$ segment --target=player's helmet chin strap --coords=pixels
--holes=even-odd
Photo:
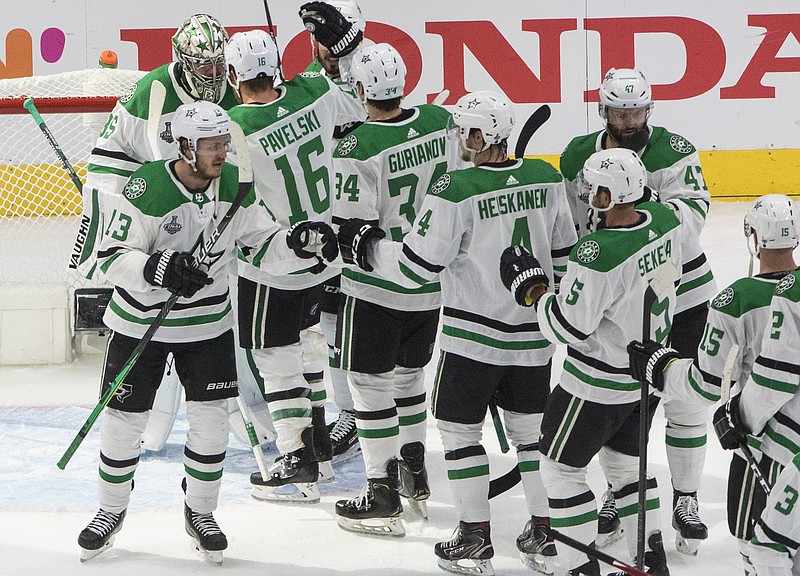
[[[195,163],[196,161],[196,151],[191,140],[186,138],[188,148],[191,153],[191,158],[184,154],[183,147],[179,144],[179,158],[183,160],[191,166],[192,169],[196,174],[197,170]]]
[[[747,238],[747,245],[749,256],[748,276],[753,276],[754,264],[754,259],[759,258],[760,256],[760,248],[756,236],[757,232],[753,231],[755,232]],[[752,238],[752,247],[750,241]]]

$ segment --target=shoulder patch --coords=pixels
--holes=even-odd
[[[578,248],[576,252],[577,259],[581,262],[585,264],[591,263],[599,257],[600,251],[600,246],[595,240],[589,240],[582,243]]]
[[[786,291],[793,287],[795,283],[795,275],[790,273],[790,274],[785,275],[775,288],[775,294],[781,294]]]
[[[694,149],[693,145],[686,139],[679,135],[672,135],[670,138],[670,144],[671,148],[677,152],[685,154],[691,153]]]
[[[436,195],[437,195],[445,191],[449,186],[451,182],[451,177],[449,173],[445,173],[431,186],[430,193]]]
[[[735,294],[733,287],[728,287],[722,291],[713,299],[712,303],[712,307],[717,309],[725,307],[733,301]]]
[[[305,71],[299,74],[301,77],[308,78],[314,78],[319,77],[322,75],[320,73],[313,71]]]
[[[337,153],[341,156],[346,156],[355,149],[358,143],[358,140],[356,136],[351,134],[341,140],[337,148]]]
[[[137,88],[137,83],[135,83],[130,87],[120,96],[119,101],[124,104],[130,101],[134,94]]]
[[[138,177],[134,178],[128,182],[123,190],[123,195],[127,198],[131,200],[139,197],[145,193],[146,189],[147,182],[142,178]]]

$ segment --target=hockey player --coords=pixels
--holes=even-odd
[[[572,139],[562,154],[560,163],[579,236],[587,235],[602,217],[588,207],[586,195],[577,188],[582,165],[592,153],[602,149],[625,148],[636,151],[647,169],[647,185],[663,203],[679,201],[691,207],[694,218],[682,220],[687,232],[683,249],[682,275],[670,344],[684,357],[696,358],[706,320],[709,301],[717,291],[710,268],[699,242],[699,238],[710,203],[710,196],[704,181],[698,152],[688,140],[661,127],[648,126],[648,121],[653,105],[650,85],[639,70],[611,68],[606,74],[599,90],[599,112],[606,129]],[[666,430],[666,448],[673,486],[673,523],[677,529],[676,542],[679,551],[689,554],[696,553],[696,547],[686,547],[684,539],[700,540],[707,538],[708,532],[698,515],[697,491],[700,487],[706,448],[707,409],[705,405],[685,402],[673,397],[665,402]],[[608,493],[599,520],[598,546],[604,546],[619,537],[619,521],[613,501]]]
[[[646,169],[637,155],[630,150],[615,148],[590,154],[582,169],[591,207],[605,214],[605,227],[581,239],[571,253],[559,295],[545,292],[549,280],[537,258],[518,245],[506,249],[501,260],[501,277],[519,305],[538,305],[537,320],[546,339],[567,344],[567,353],[559,383],[551,393],[542,423],[542,436],[539,443],[542,454],[541,471],[547,491],[552,519],[568,536],[586,543],[596,537],[596,500],[586,481],[586,467],[596,453],[614,493],[631,555],[636,554],[636,509],[639,452],[640,384],[629,375],[626,337],[638,338],[642,332],[644,314],[655,314],[651,329],[663,339],[668,333],[676,296],[672,284],[651,311],[643,311],[644,294],[649,282],[664,269],[680,264],[682,242],[680,221],[672,210],[655,202],[634,205],[645,193]],[[655,476],[647,479],[647,530],[644,562],[650,575],[669,575],[660,529],[660,514]],[[558,554],[569,575],[600,576],[599,564],[580,552],[561,547]],[[688,217],[688,206],[679,206],[680,217]]]
[[[530,519],[516,543],[527,563],[547,574],[552,574],[555,546],[545,533],[550,524],[546,494],[539,473],[538,440],[541,420],[549,390],[551,363],[554,347],[529,320],[527,311],[485,296],[497,293],[500,283],[496,267],[502,249],[510,243],[525,245],[541,257],[549,277],[561,277],[576,237],[560,173],[541,160],[508,159],[507,140],[515,124],[510,102],[494,92],[478,92],[464,95],[454,106],[453,120],[463,159],[475,167],[446,173],[426,193],[417,222],[402,244],[385,239],[371,243],[367,239],[384,235],[380,229],[357,218],[340,225],[339,238],[343,251],[355,254],[357,263],[387,279],[413,289],[441,279],[444,316],[440,340],[441,353],[432,408],[440,432],[459,524],[451,541],[438,543],[434,549],[440,566],[449,572],[493,575],[489,500],[489,461],[481,443],[482,427],[489,403],[494,399],[504,410],[505,425],[517,454]]]
[[[246,255],[239,263],[238,298],[239,339],[242,347],[250,349],[264,380],[265,394],[277,435],[276,445],[283,456],[270,468],[270,478],[263,478],[259,472],[252,474],[253,496],[259,499],[313,503],[320,501],[316,475],[332,481],[331,450],[324,415],[325,390],[322,378],[325,361],[309,328],[319,322],[319,303],[324,281],[338,274],[338,269],[315,263],[302,273],[280,276],[272,275],[249,262]],[[279,224],[287,228],[310,217],[330,222],[329,192],[332,167],[332,148],[330,136],[338,119],[351,120],[359,114],[356,104],[326,78],[314,73],[304,73],[277,87],[273,85],[278,68],[277,46],[264,31],[255,30],[233,35],[225,50],[228,79],[242,105],[231,108],[231,117],[244,127],[254,166],[255,190]],[[346,33],[346,22],[340,17],[338,23]],[[304,379],[304,373],[311,372],[317,377]],[[307,442],[313,435],[317,450]]]
[[[712,403],[718,401],[728,356],[733,354],[731,373],[727,376],[737,385],[733,394],[738,394],[750,374],[761,349],[762,336],[771,322],[769,308],[776,285],[789,272],[798,268],[792,254],[800,238],[800,217],[791,199],[783,195],[767,195],[757,199],[744,218],[744,231],[749,243],[752,238],[751,258],[756,255],[759,261],[759,272],[756,276],[739,279],[713,298],[703,340],[699,348],[697,365],[690,359],[668,364],[669,359],[676,357],[677,352],[667,352],[654,342],[632,344],[631,365],[633,371],[644,374],[647,366],[657,352],[660,356],[658,362],[670,369],[651,368],[665,384],[667,391],[688,389],[688,401]],[[738,449],[732,457],[728,480],[728,523],[731,534],[739,540],[739,547],[747,569],[747,543],[753,535],[753,526],[764,507],[765,495],[758,486],[744,456]],[[760,440],[749,436],[747,445],[758,455]]]
[[[342,274],[336,345],[338,365],[347,372],[354,396],[358,434],[365,462],[368,482],[363,495],[335,504],[340,526],[347,530],[382,535],[404,535],[404,527],[399,517],[402,511],[397,482],[397,452],[415,475],[415,486],[404,491],[425,515],[422,503],[429,495],[424,460],[426,394],[423,368],[431,359],[439,317],[440,289],[438,282],[410,290],[363,270],[344,268]],[[401,107],[406,69],[398,52],[386,43],[359,48],[354,54],[349,78],[368,113],[368,121],[340,141],[334,156],[336,191],[333,201],[334,224],[358,217],[380,227],[396,242],[401,242],[413,225],[427,189],[447,170],[457,167],[458,147],[446,137],[448,112],[438,106],[424,105],[406,109]],[[354,264],[353,254],[342,254],[345,263]]]
[[[338,250],[330,226],[321,222],[300,222],[284,233],[251,191],[213,247],[206,262],[197,262],[192,253],[211,236],[238,194],[237,168],[224,162],[230,142],[228,114],[216,104],[202,101],[177,107],[171,129],[179,145],[179,159],[149,163],[134,172],[122,193],[110,199],[110,218],[104,229],[98,256],[99,266],[116,288],[103,320],[113,332],[108,342],[103,379],[103,394],[115,379],[150,324],[173,292],[182,297],[140,356],[109,403],[100,432],[99,511],[78,539],[85,560],[110,547],[125,518],[140,453],[140,443],[167,355],[171,353],[185,391],[189,426],[184,453],[185,529],[210,562],[220,563],[228,541],[211,514],[216,510],[229,432],[228,399],[237,395],[237,379],[234,356],[233,318],[227,280],[228,270],[236,258],[236,247],[251,247],[261,265],[276,274],[302,269],[321,255],[332,260]]]
[[[360,455],[360,449],[357,434],[353,399],[345,372],[335,366],[335,342],[337,313],[340,290],[340,278],[338,274],[324,282],[320,303],[320,327],[326,338],[329,354],[329,374],[336,404],[339,409],[339,414],[336,421],[328,426],[333,453],[333,461],[339,463]],[[366,113],[346,78],[346,74],[351,63],[351,56],[344,56],[341,60],[331,54],[330,50],[316,38],[314,34],[310,34],[313,59],[305,72],[317,72],[326,76],[356,102],[361,110],[358,121],[340,124],[335,127],[333,135],[334,145],[366,119]],[[326,3],[338,10],[344,18],[363,34],[366,30],[366,23],[359,5],[353,0],[331,0]]]

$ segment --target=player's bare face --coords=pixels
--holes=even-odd
[[[328,77],[334,79],[338,78],[340,76],[339,63],[339,59],[332,56],[329,50],[321,44],[317,42],[318,50],[318,54],[317,58],[324,69]]]
[[[200,139],[197,146],[195,166],[199,177],[210,180],[219,177],[228,152],[230,148],[230,135],[222,135],[214,137]]]
[[[643,134],[647,129],[647,108],[634,108],[630,109],[612,108],[607,108],[607,116],[606,129],[609,134],[620,147],[629,148],[633,144],[637,148],[630,148],[637,150],[641,148],[640,142]],[[646,143],[646,137],[643,142]]]

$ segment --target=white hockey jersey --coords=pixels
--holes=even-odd
[[[414,224],[426,192],[445,172],[461,167],[457,142],[447,137],[446,130],[449,113],[443,108],[432,105],[421,105],[404,111],[398,118],[388,121],[364,123],[341,140],[334,155],[335,183],[336,190],[333,202],[333,224],[355,217],[374,222],[386,232],[389,239],[401,243]],[[376,274],[346,267],[342,269],[341,290],[345,294],[389,308],[408,311],[437,309],[440,304],[440,286],[437,281],[415,289],[405,288]]]
[[[754,362],[751,373],[742,393],[739,408],[745,425],[755,434],[761,434],[763,452],[782,465],[787,466],[800,450],[800,395],[798,391],[800,384],[800,354],[797,349],[800,337],[800,271],[795,271],[786,275],[778,284],[771,302],[767,327],[763,335],[760,353]]]
[[[660,202],[683,202],[693,210],[681,220],[685,229],[681,273],[681,283],[678,289],[677,313],[709,301],[716,293],[716,285],[709,265],[698,240],[710,206],[710,195],[704,180],[698,152],[688,140],[661,127],[650,127],[651,133],[646,147],[638,153],[647,171],[647,186],[659,193]],[[588,234],[588,198],[577,189],[584,162],[592,154],[602,149],[604,130],[572,139],[561,156],[560,168],[564,176],[568,196],[579,237]]]
[[[78,270],[88,278],[93,277],[95,265],[95,252],[105,225],[104,221],[110,214],[105,208],[111,198],[118,196],[127,183],[128,179],[142,164],[159,159],[172,159],[178,157],[178,148],[171,132],[172,118],[176,109],[181,105],[196,101],[179,83],[175,74],[177,62],[158,67],[147,74],[121,96],[100,132],[97,142],[90,156],[86,181],[83,191],[83,214],[89,221],[85,241],[81,232],[75,248],[80,250]],[[158,150],[153,152],[148,132],[150,109],[151,87],[156,81],[165,87],[166,96],[159,110],[160,118],[154,125]],[[228,109],[236,104],[235,97],[226,84],[222,92],[221,107]]]
[[[221,174],[204,193],[192,193],[179,181],[169,166],[172,161],[148,163],[134,173],[122,193],[109,198],[109,217],[104,228],[98,253],[98,264],[115,288],[103,321],[110,329],[134,338],[140,338],[172,294],[166,289],[155,287],[145,280],[143,270],[150,255],[166,249],[197,253],[199,248],[211,235],[237,196],[238,169],[226,163]],[[154,337],[155,341],[175,343],[200,341],[216,337],[234,326],[234,322],[229,293],[228,274],[236,257],[237,248],[249,248],[253,253],[253,261],[270,268],[276,273],[286,273],[306,267],[309,261],[298,258],[288,246],[283,232],[251,190],[249,194],[209,253],[207,272],[214,282],[198,291],[192,298],[180,298]]]
[[[276,88],[280,94],[277,99],[266,104],[244,104],[236,106],[229,111],[231,118],[241,126],[246,137],[252,160],[256,194],[262,200],[273,217],[282,227],[287,228],[298,222],[308,220],[331,222],[330,196],[333,171],[332,162],[333,144],[331,139],[335,126],[359,119],[364,109],[361,105],[343,92],[326,77],[311,73],[303,73]],[[239,276],[273,287],[286,290],[297,290],[312,287],[338,274],[340,269],[330,266],[317,275],[307,271],[285,276],[272,275],[244,260],[239,260]],[[309,260],[309,265],[316,264],[316,260]]]
[[[571,252],[566,274],[562,280],[559,294],[546,293],[538,303],[537,314],[542,333],[550,342],[567,344],[567,354],[559,382],[562,388],[573,395],[599,404],[621,404],[639,401],[640,385],[629,373],[627,345],[631,340],[642,340],[644,314],[643,305],[646,288],[660,267],[670,265],[679,268],[683,238],[680,220],[670,208],[659,203],[647,202],[637,207],[642,216],[639,225],[621,228],[605,228],[584,237]],[[652,306],[649,338],[663,343],[668,336],[675,308],[675,288],[671,286]]]
[[[531,320],[529,311],[509,304],[507,298],[495,296],[505,293],[498,269],[501,253],[510,245],[523,245],[538,258],[549,278],[560,278],[565,272],[568,257],[576,238],[561,176],[551,165],[540,160],[526,159],[447,172],[431,188],[424,200],[412,232],[406,236],[403,244],[385,240],[378,243],[370,260],[378,274],[401,285],[413,288],[441,280],[443,312],[439,343],[442,350],[493,365],[541,366],[550,361],[555,346],[542,336],[537,322]]]

